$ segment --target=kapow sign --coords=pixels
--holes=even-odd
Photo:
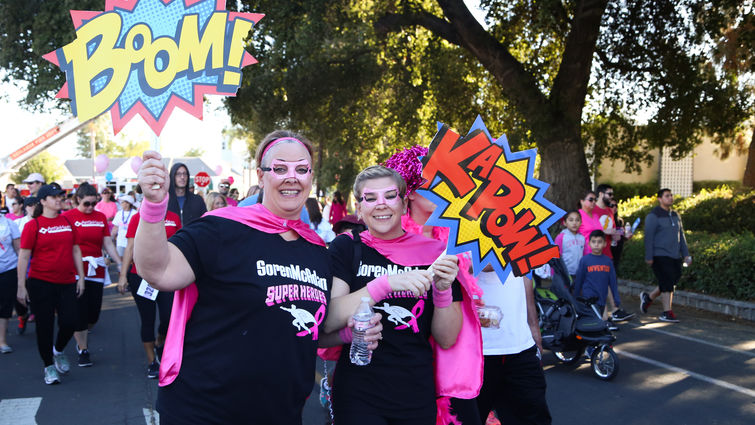
[[[455,254],[471,251],[474,269],[477,274],[487,264],[491,264],[503,282],[511,271],[520,277],[560,255],[547,230],[565,213],[542,196],[549,186],[533,177],[537,150],[511,152],[505,136],[493,141],[479,116],[468,135],[463,137],[441,124],[430,146],[428,155],[422,158],[423,168],[422,175],[427,181],[418,192],[438,205],[428,221],[430,225],[449,227],[448,252]]]
[[[257,62],[244,48],[244,41],[252,27],[265,15],[259,14],[230,12],[225,10],[225,0],[105,0],[105,11],[70,11],[77,36],[72,43],[43,56],[49,61],[60,67],[66,74],[66,82],[56,97],[72,99],[72,112],[83,122],[110,110],[114,129],[116,134],[137,114],[143,118],[156,134],[160,134],[174,108],[181,108],[198,118],[202,118],[203,94],[235,96],[241,81],[241,68]]]

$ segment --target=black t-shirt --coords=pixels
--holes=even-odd
[[[324,321],[332,281],[325,248],[311,244],[302,238],[287,242],[276,234],[268,234],[233,221],[217,217],[204,217],[183,228],[169,240],[181,250],[193,269],[198,290],[198,300],[186,327],[182,365],[179,375],[173,383],[160,389],[158,397],[158,411],[170,423],[193,424],[301,424],[303,406],[312,389],[319,332],[318,325]]]
[[[342,403],[337,409],[353,407],[361,409],[367,408],[378,414],[385,414],[388,408],[392,414],[408,417],[430,414],[436,410],[433,357],[432,347],[429,340],[434,309],[431,290],[421,298],[415,297],[410,291],[392,293],[374,306],[374,310],[382,314],[383,338],[373,353],[371,363],[366,366],[356,366],[351,363],[349,357],[350,344],[344,344],[336,369],[333,389],[334,404]],[[429,266],[406,267],[395,264],[367,245],[360,243],[361,258],[355,260],[355,242],[347,235],[340,235],[330,245],[329,250],[333,275],[349,284],[351,292],[359,290],[372,280],[385,274],[394,274],[417,269],[425,269]],[[461,301],[462,293],[458,282],[453,282],[453,301]]]

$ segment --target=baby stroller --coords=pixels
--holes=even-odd
[[[553,351],[560,362],[569,365],[577,364],[586,351],[590,360],[592,370],[596,377],[603,380],[612,380],[617,374],[619,369],[618,358],[611,345],[617,339],[609,329],[609,324],[602,320],[602,313],[598,311],[595,305],[596,299],[575,298],[570,292],[571,280],[563,260],[556,258],[548,262],[552,272],[552,280],[549,288],[544,288],[539,277],[535,274],[535,300],[538,311],[543,347]]]

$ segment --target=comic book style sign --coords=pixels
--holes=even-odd
[[[424,184],[417,192],[435,203],[437,207],[428,221],[430,225],[449,227],[448,252],[454,254],[471,251],[475,274],[486,265],[491,264],[503,282],[511,271],[520,277],[560,255],[547,230],[565,212],[543,197],[548,185],[534,178],[536,149],[511,152],[505,135],[494,141],[479,116],[469,133],[463,137],[451,130],[447,125],[441,124],[430,146],[428,155],[422,158]]]
[[[76,32],[76,39],[65,46],[43,56],[66,73],[66,81],[56,98],[70,98],[73,112],[82,123],[107,111],[111,112],[114,134],[118,132],[138,113],[159,136],[174,108],[179,107],[197,118],[202,119],[203,96],[207,94],[235,96],[241,81],[241,68],[257,62],[244,48],[244,40],[255,23],[262,19],[263,14],[230,12],[225,10],[225,0],[106,0],[104,11],[70,11]]]

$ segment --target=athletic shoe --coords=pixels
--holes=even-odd
[[[81,367],[89,367],[93,365],[93,364],[90,358],[90,354],[86,348],[79,353],[78,358],[78,366]]]
[[[652,304],[652,300],[649,295],[645,292],[641,292],[640,297],[640,309],[645,315],[648,311],[649,306]]]
[[[28,322],[30,323],[35,322],[35,315],[32,313],[28,315],[27,323]]]
[[[487,421],[486,419],[485,425],[501,425],[501,423],[495,415],[496,414],[492,411],[491,411],[488,416]]]
[[[612,332],[618,331],[619,329],[620,328],[611,322],[608,322],[607,329]]]
[[[659,320],[666,322],[676,323],[680,322],[679,321],[675,315],[672,310],[671,310],[663,312],[659,317]]]
[[[51,365],[44,368],[44,380],[47,385],[58,384],[60,383],[59,375],[55,365]]]
[[[147,377],[150,379],[155,379],[159,377],[159,363],[156,361],[154,361],[148,365]]]
[[[10,346],[6,345],[2,345],[4,346],[0,346],[0,354],[5,354],[12,353],[13,351],[13,350]]]
[[[611,316],[611,320],[615,322],[619,322],[628,320],[634,317],[636,315],[633,313],[628,313],[626,312],[622,309],[618,309],[612,313]]]
[[[18,325],[17,331],[18,335],[23,335],[25,332],[27,326],[28,318],[28,313],[26,314],[18,317],[19,322]]]
[[[58,372],[64,374],[68,373],[70,370],[70,365],[68,360],[64,353],[59,354],[54,354],[54,365]]]

